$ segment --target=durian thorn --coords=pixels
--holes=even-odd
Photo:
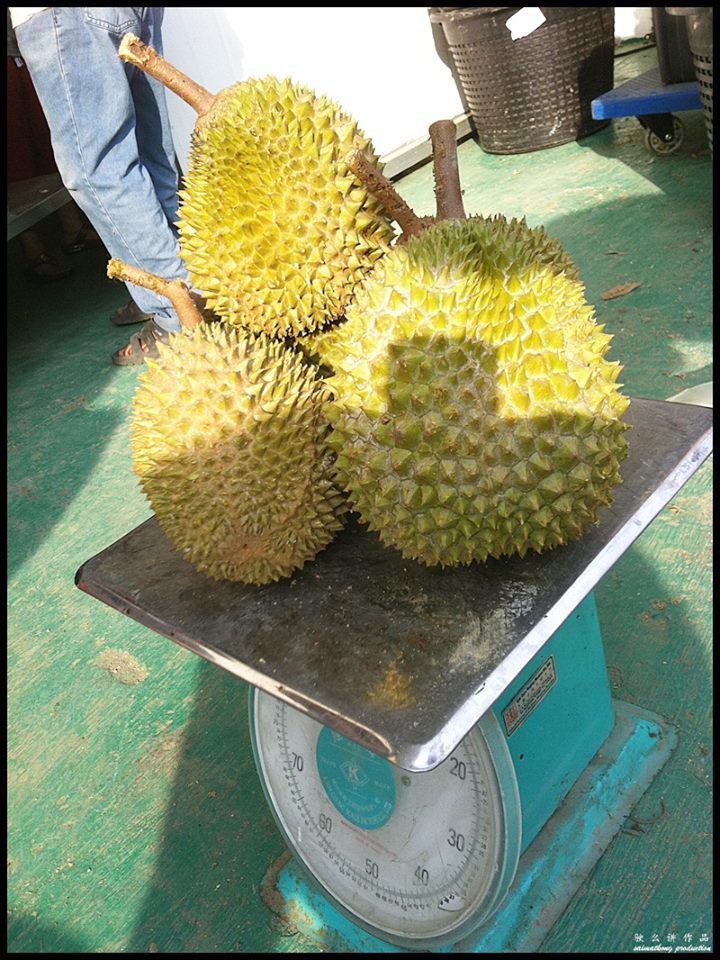
[[[456,133],[455,123],[451,120],[439,120],[430,125],[429,130],[432,147],[434,170],[436,205],[436,217],[438,221],[449,219],[465,219],[465,215],[458,167]]]
[[[154,78],[185,101],[201,116],[207,113],[214,103],[215,96],[183,73],[167,61],[133,34],[128,33],[123,36],[118,52],[118,56]]]
[[[202,317],[190,292],[181,280],[167,280],[140,268],[129,265],[113,257],[109,262],[107,268],[107,276],[111,279],[117,279],[146,288],[157,294],[170,300],[183,328],[188,330],[193,328],[202,321]]]
[[[408,239],[419,234],[430,225],[427,218],[421,218],[417,216],[398,193],[392,184],[372,163],[361,150],[353,150],[346,159],[350,169],[366,188],[378,201],[383,207],[389,216],[399,224],[403,235],[402,239]]]

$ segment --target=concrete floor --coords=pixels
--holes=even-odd
[[[249,746],[246,685],[77,590],[72,581],[80,565],[151,515],[131,468],[127,414],[139,369],[112,367],[108,359],[129,333],[109,324],[109,313],[126,300],[123,286],[105,279],[102,253],[68,259],[76,269],[71,279],[45,288],[30,287],[22,276],[19,246],[9,246],[8,609],[9,616],[8,853],[10,952],[322,952],[322,946],[280,923],[259,895],[264,875],[284,849],[256,775]],[[711,884],[711,464],[707,462],[600,583],[596,596],[614,694],[663,716],[679,728],[680,745],[549,935],[540,952],[631,952],[637,944],[712,945]],[[460,145],[459,158],[467,212],[523,215],[561,240],[575,259],[599,319],[614,336],[610,358],[621,360],[626,394],[661,399],[712,379],[712,165],[700,111],[683,114],[687,138],[678,152],[661,160],[646,151],[638,121],[629,117],[580,142],[521,156],[486,156],[472,139]],[[398,187],[418,214],[432,211],[432,172],[427,165],[402,178]],[[655,61],[652,49],[618,60],[616,80],[647,69]],[[628,281],[640,285],[625,297],[604,301],[601,293]]]

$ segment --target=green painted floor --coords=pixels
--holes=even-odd
[[[139,369],[112,367],[108,359],[128,333],[109,324],[109,313],[125,301],[123,287],[104,278],[104,255],[72,258],[74,277],[43,289],[25,283],[17,240],[9,245],[8,610],[9,615],[8,854],[10,952],[323,952],[321,947],[281,924],[260,898],[262,877],[285,848],[265,803],[251,758],[246,717],[247,686],[79,591],[72,582],[78,566],[151,515],[131,469],[127,417]],[[707,462],[600,584],[596,593],[612,685],[618,697],[659,713],[679,728],[679,746],[660,774],[544,943],[541,952],[630,952],[639,944],[711,945],[711,465]],[[700,111],[683,114],[687,138],[678,153],[660,160],[646,151],[638,122],[630,117],[581,142],[522,156],[486,156],[472,139],[460,145],[459,156],[467,212],[524,215],[563,241],[578,265],[599,318],[614,337],[610,358],[623,362],[626,393],[661,399],[712,378],[711,161]],[[420,214],[432,210],[432,173],[427,165],[402,179],[399,189]],[[617,60],[617,80],[654,64],[652,49]],[[601,293],[629,281],[640,285],[625,297],[603,302]]]

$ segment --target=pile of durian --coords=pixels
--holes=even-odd
[[[184,98],[198,113],[179,213],[180,250],[193,291],[111,260],[108,275],[151,287],[173,301],[183,326],[141,375],[130,418],[133,465],[163,531],[189,561],[210,578],[263,585],[290,575],[328,546],[351,511],[387,545],[413,561],[445,567],[552,548],[578,538],[599,519],[599,508],[609,504],[627,448],[618,363],[605,359],[611,339],[596,322],[572,258],[542,229],[502,217],[465,216],[458,174],[454,123],[442,120],[431,127],[438,214],[421,219],[410,210],[381,171],[371,143],[339,106],[292,81],[270,77],[239,82],[214,97],[129,34],[119,54]]]

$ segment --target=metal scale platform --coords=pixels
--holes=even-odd
[[[445,570],[407,562],[365,530],[351,523],[325,551],[292,578],[261,588],[212,581],[195,571],[167,541],[153,517],[82,565],[75,578],[81,589],[252,685],[250,724],[257,765],[272,810],[295,858],[267,878],[292,921],[326,948],[344,952],[457,952],[526,951],[536,949],[672,751],[677,734],[662,718],[611,698],[592,589],[712,452],[712,409],[679,403],[632,398],[627,414],[629,449],[612,507],[601,511],[601,523],[580,540],[546,553]]]

